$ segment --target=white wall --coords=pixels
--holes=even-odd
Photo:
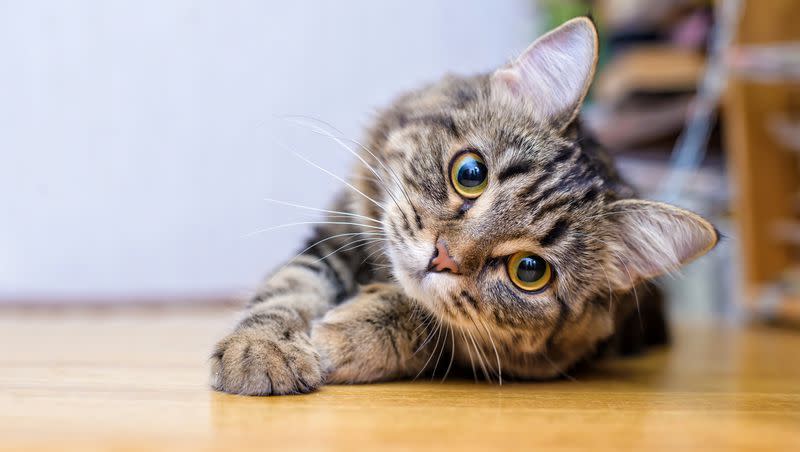
[[[386,104],[394,94],[450,71],[469,73],[501,64],[534,37],[530,0],[490,2],[484,0],[303,2],[233,1],[0,1],[0,300],[177,295],[191,296],[247,289],[273,266],[296,250],[307,228],[294,228],[247,236],[253,230],[290,221],[310,219],[296,210],[277,207],[263,201],[264,196],[324,207],[338,183],[290,155],[275,142],[282,142],[337,173],[344,173],[351,159],[333,144],[308,131],[275,118],[279,115],[298,114],[324,119],[356,139],[374,108]]]

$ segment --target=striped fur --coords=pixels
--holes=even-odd
[[[282,394],[307,392],[324,383],[368,382],[426,374],[444,375],[452,370],[465,370],[498,382],[502,376],[525,379],[555,377],[591,354],[628,319],[638,303],[647,303],[647,279],[672,270],[712,248],[717,234],[708,222],[689,212],[663,204],[635,200],[635,191],[620,178],[606,154],[585,137],[574,115],[589,83],[573,78],[564,84],[580,92],[553,93],[543,110],[536,98],[506,84],[514,63],[493,73],[471,77],[450,77],[401,97],[377,117],[359,150],[359,162],[350,179],[355,189],[344,192],[332,209],[350,215],[332,214],[299,255],[265,280],[236,329],[218,344],[212,357],[211,385],[218,390],[246,394]],[[548,67],[548,78],[560,72],[566,77],[590,77],[597,57],[594,27],[585,19],[577,19],[536,42],[519,60],[526,64],[521,77],[537,77],[528,61],[562,61],[566,67]],[[489,169],[488,189],[473,201],[458,196],[450,182],[447,168],[453,156],[466,148],[479,151]],[[549,287],[537,293],[522,292],[508,280],[505,258],[519,251],[535,252],[549,261],[557,274]],[[437,239],[445,239],[461,270],[459,275],[426,271]],[[562,53],[557,59],[548,53],[554,44],[569,49],[586,45],[577,55],[595,55],[588,61],[572,61]],[[515,85],[542,88],[548,79],[543,79]]]

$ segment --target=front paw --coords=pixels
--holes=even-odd
[[[320,357],[312,345],[306,333],[289,329],[271,328],[262,326],[242,328],[236,331],[218,343],[211,359],[211,386],[220,391],[231,393],[249,395],[273,395],[307,393],[319,387],[323,381]]]

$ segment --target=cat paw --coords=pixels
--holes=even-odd
[[[323,377],[320,356],[312,345],[308,335],[301,331],[260,327],[241,328],[218,343],[211,358],[211,387],[222,392],[246,395],[276,395],[306,393],[315,390],[323,383]]]

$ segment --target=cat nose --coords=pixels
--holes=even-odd
[[[454,274],[459,274],[459,268],[457,263],[449,254],[446,243],[444,239],[437,240],[434,254],[430,261],[427,271],[442,272],[448,271]]]

